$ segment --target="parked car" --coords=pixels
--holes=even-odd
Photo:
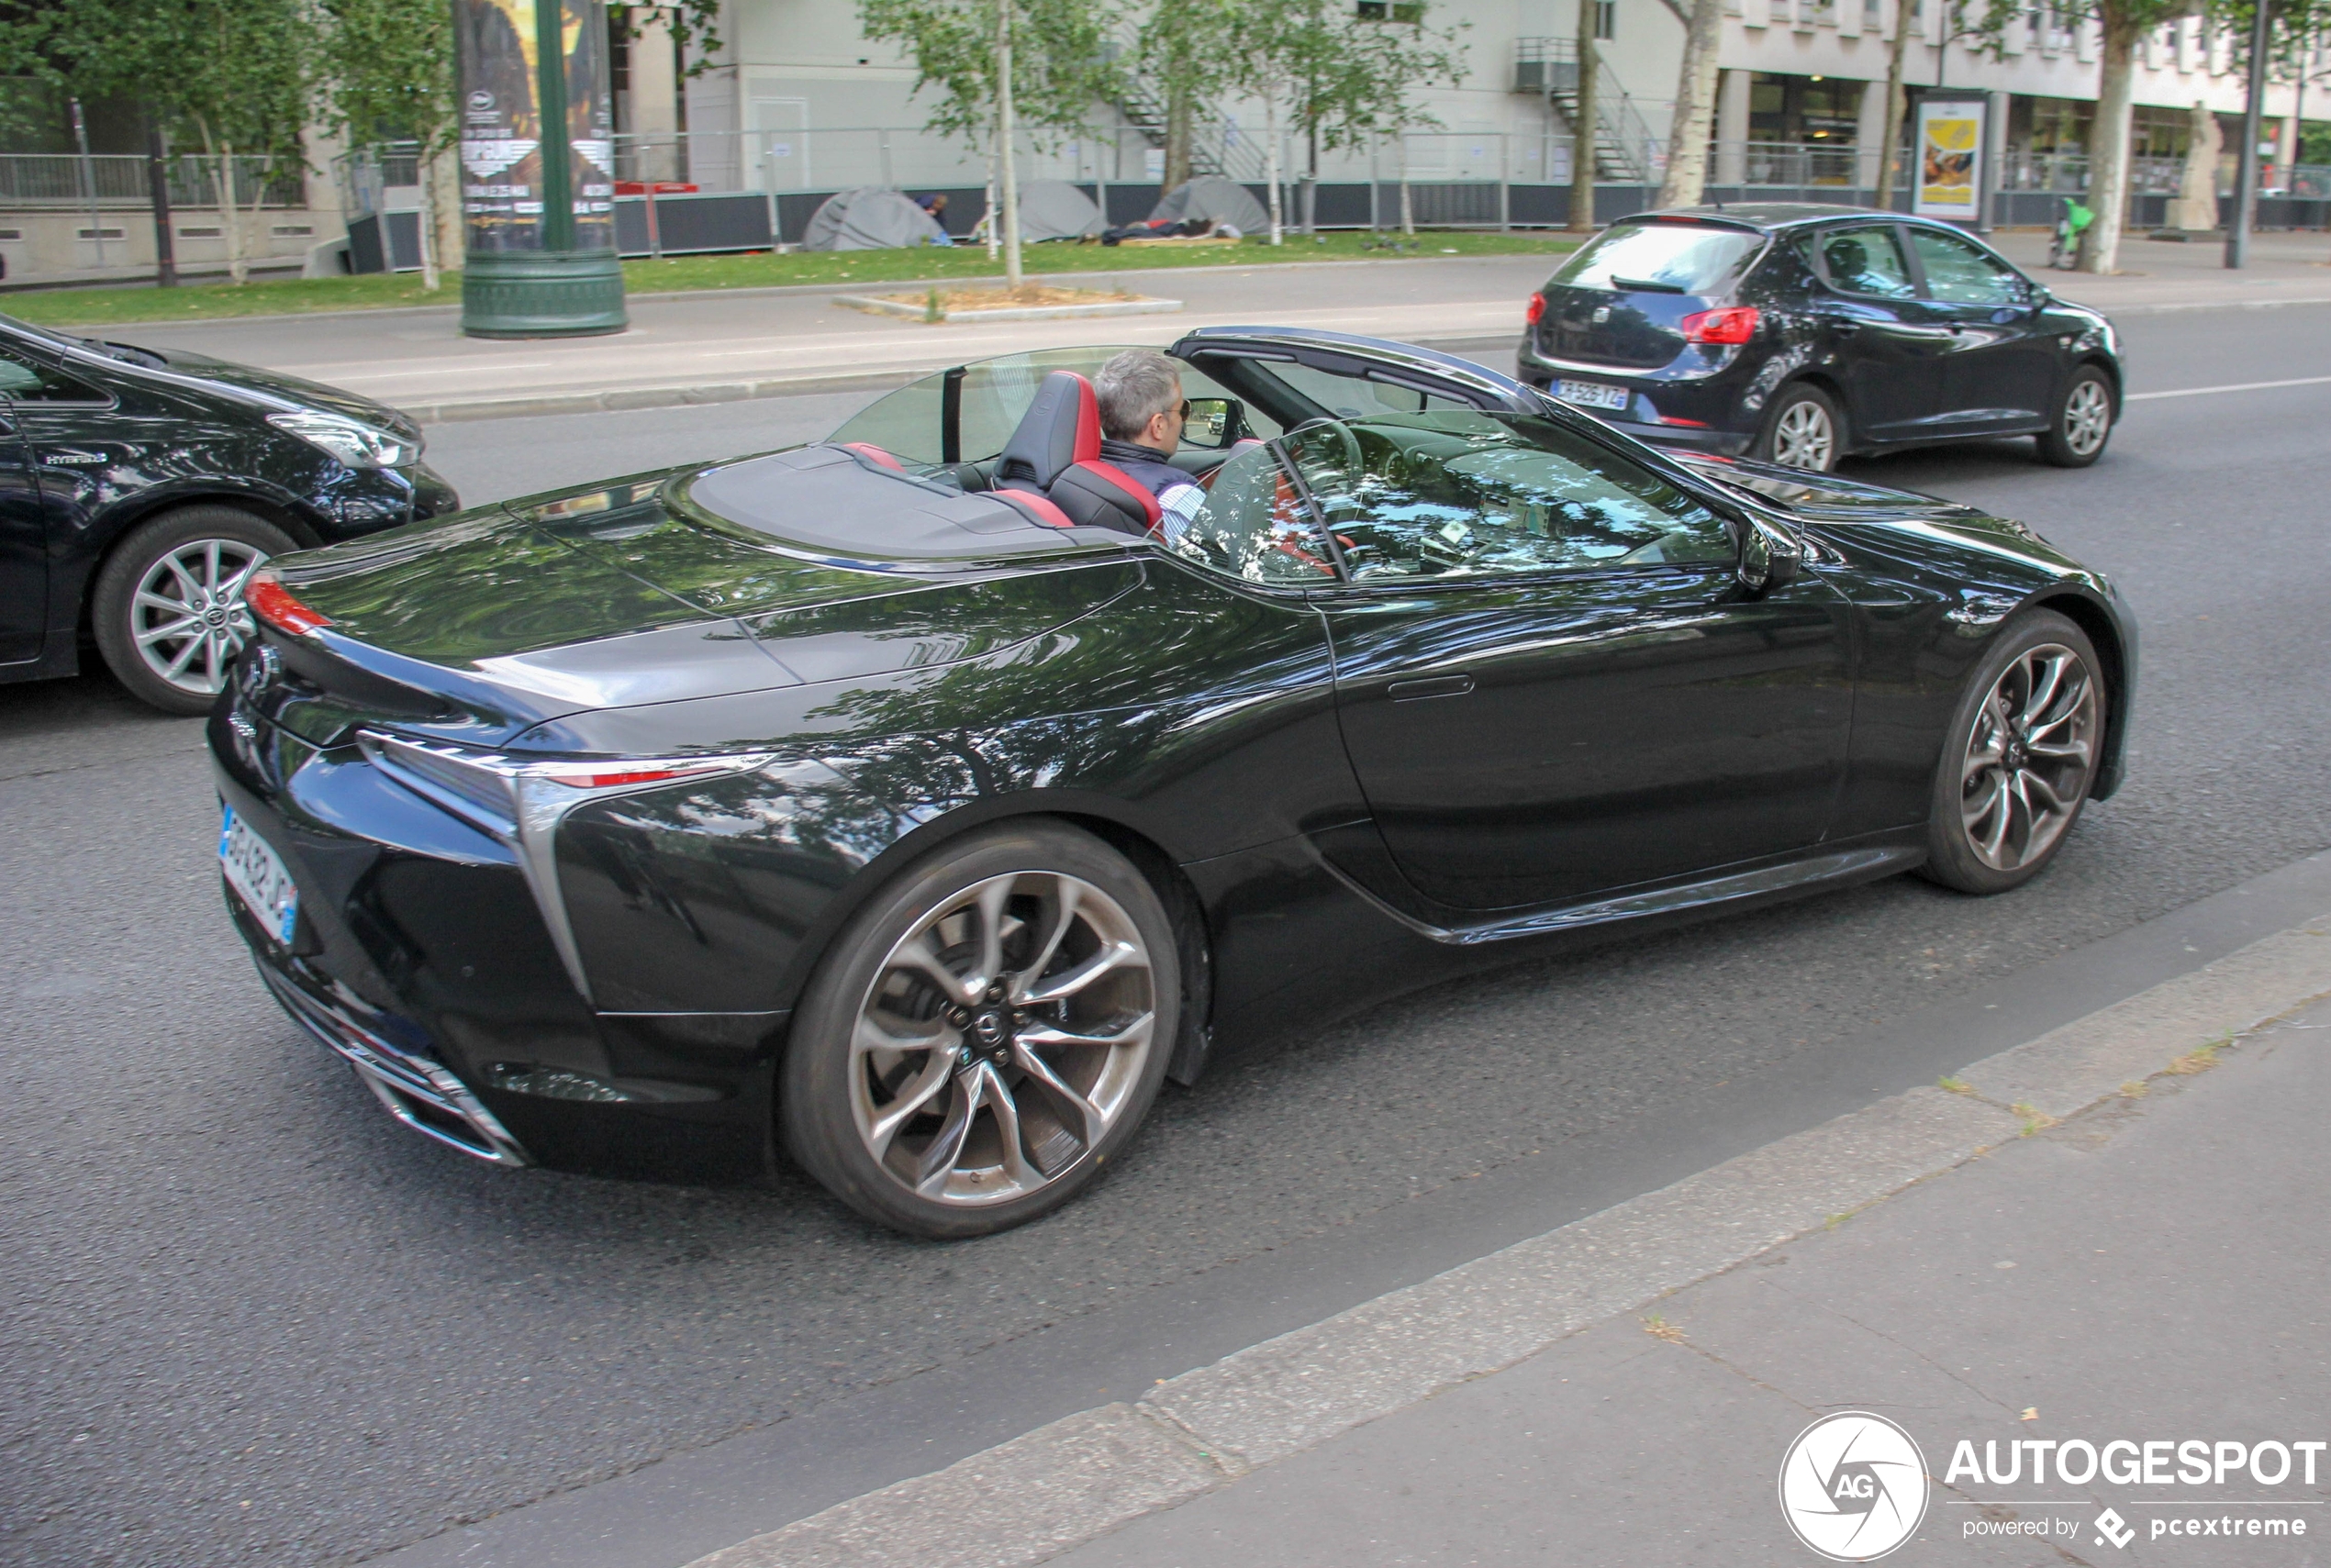
[[[2045,462],[2086,467],[2102,456],[2120,411],[2124,380],[2118,335],[2102,313],[2060,300],[1965,230],[1941,222],[1865,209],[1778,204],[1666,210],[1620,221],[1571,255],[1528,302],[1517,363],[1519,378],[1647,440],[1825,472],[1841,457],[1954,440],[2033,435]]]
[[[2136,628],[2112,585],[2016,524],[1963,506],[1784,468],[1650,449],[1497,373],[1422,349],[1310,331],[1211,328],[1177,342],[1208,502],[1170,539],[1099,462],[1086,349],[959,366],[888,395],[821,444],[574,488],[270,562],[249,594],[261,629],[211,722],[229,909],[274,996],[412,1129],[483,1160],[709,1178],[758,1173],[782,1149],[863,1215],[923,1237],[990,1232],[1053,1209],[1127,1146],[1166,1076],[1186,1083],[1238,1040],[1569,942],[1916,870],[1969,894],[2014,888],[2050,862],[2086,803],[2118,785],[2136,665]]]
[[[251,629],[240,595],[250,572],[277,552],[329,544],[455,509],[453,490],[421,462],[422,435],[396,410],[324,385],[179,350],[157,350],[51,332],[0,317],[0,682],[72,676],[90,642],[128,690],[158,708],[186,715],[207,710]]]

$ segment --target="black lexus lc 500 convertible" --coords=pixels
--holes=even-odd
[[[1187,1083],[1233,1040],[1633,921],[1674,920],[1913,870],[1972,895],[2012,889],[2047,864],[2086,802],[2118,784],[2135,670],[2135,627],[2111,584],[2010,520],[1833,476],[1653,450],[1505,377],[1424,350],[1313,331],[1204,328],[1174,345],[1192,406],[1181,463],[1209,482],[1205,507],[1173,531],[1099,454],[1087,374],[1110,350],[1028,355],[955,368],[882,398],[823,443],[488,506],[273,562],[249,593],[261,629],[211,718],[228,905],[275,997],[414,1129],[494,1162],[737,1179],[789,1155],[864,1216],[920,1236],[964,1237],[1019,1223],[1065,1202],[1132,1140],[1166,1076]]]

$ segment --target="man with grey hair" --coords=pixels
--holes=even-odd
[[[1166,461],[1177,450],[1188,407],[1181,390],[1178,362],[1150,349],[1133,349],[1119,353],[1102,366],[1094,384],[1102,433],[1101,458],[1155,495],[1165,515],[1160,525],[1168,541],[1177,539],[1205,501],[1205,493],[1190,476]]]

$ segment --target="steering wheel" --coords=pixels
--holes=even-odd
[[[1344,423],[1326,417],[1321,417],[1306,421],[1288,432],[1288,439],[1316,429],[1330,429],[1338,437],[1346,471],[1355,477],[1365,471],[1365,461],[1360,444],[1356,437]]]

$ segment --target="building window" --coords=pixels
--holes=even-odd
[[[1355,14],[1358,20],[1410,25],[1419,25],[1422,22],[1425,6],[1422,0],[1356,0]]]
[[[1823,147],[1851,147],[1857,143],[1864,82],[1757,72],[1750,78],[1750,141]]]
[[[1615,37],[1616,0],[1596,0],[1594,14],[1594,36],[1599,40],[1612,40]]]

